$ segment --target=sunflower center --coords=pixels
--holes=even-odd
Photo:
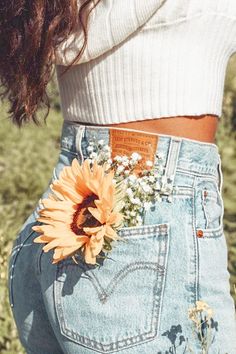
[[[81,204],[77,204],[77,208],[73,216],[73,220],[71,224],[71,228],[74,233],[77,234],[82,235],[86,233],[83,230],[84,227],[96,227],[101,225],[101,224],[88,210],[89,207],[96,207],[95,203],[93,202],[99,197],[93,193],[85,198],[84,199]]]

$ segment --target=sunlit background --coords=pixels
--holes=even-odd
[[[33,210],[41,195],[46,188],[59,154],[60,133],[63,120],[60,107],[57,84],[54,77],[48,88],[51,99],[52,108],[46,124],[39,127],[29,124],[20,130],[10,122],[6,115],[7,105],[0,105],[0,195],[0,325],[0,354],[20,354],[25,353],[18,340],[8,301],[7,283],[7,262],[13,241],[23,222]],[[230,58],[227,68],[224,93],[223,112],[217,134],[217,143],[221,153],[223,173],[223,196],[225,209],[224,222],[225,234],[228,246],[228,266],[231,276],[231,294],[236,302],[236,297],[233,284],[236,283],[236,55]]]

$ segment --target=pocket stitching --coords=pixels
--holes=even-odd
[[[89,348],[95,348],[100,349],[104,353],[108,352],[110,349],[119,348],[127,348],[134,345],[147,339],[154,338],[157,333],[160,319],[160,312],[161,308],[164,289],[165,280],[166,276],[166,267],[168,258],[169,242],[169,223],[158,224],[161,225],[165,225],[166,229],[166,236],[168,237],[162,239],[157,256],[158,264],[162,263],[165,270],[162,275],[158,273],[158,275],[153,286],[153,294],[151,318],[150,330],[141,334],[136,335],[114,342],[110,342],[109,344],[105,344],[91,339],[80,334],[72,329],[67,328],[66,321],[64,318],[62,305],[60,300],[61,284],[62,282],[57,280],[62,271],[62,267],[58,265],[56,275],[56,280],[54,283],[54,294],[55,298],[56,310],[57,315],[60,320],[59,324],[62,335],[64,335],[70,339],[80,343],[85,344]],[[164,256],[162,255],[163,249],[164,245]],[[161,289],[161,291],[154,291],[157,289]],[[143,225],[146,226],[153,226],[151,225]]]
[[[19,253],[28,239],[32,236],[32,234],[36,232],[37,231],[31,230],[27,237],[24,240],[24,241],[17,245],[16,244],[12,250],[12,253],[9,260],[11,265],[10,267],[9,276],[9,295],[10,303],[11,307],[15,307],[14,306],[13,285],[14,271],[16,263],[17,258],[19,254]],[[17,235],[16,240],[19,240],[20,235],[21,234]],[[36,221],[35,221],[34,225],[38,222]],[[13,255],[13,251],[15,251],[14,253]],[[23,231],[22,229],[21,233]]]

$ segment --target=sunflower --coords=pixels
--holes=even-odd
[[[102,249],[105,250],[104,244],[110,244],[111,241],[121,239],[115,230],[121,225],[123,217],[120,212],[122,203],[119,202],[118,198],[121,194],[113,178],[114,174],[114,170],[106,171],[106,165],[100,166],[95,160],[92,166],[87,158],[81,165],[75,157],[72,162],[71,166],[65,166],[59,174],[59,178],[50,185],[52,191],[47,198],[40,200],[44,207],[40,211],[37,220],[44,224],[32,226],[32,229],[42,234],[34,239],[34,243],[47,243],[42,249],[46,252],[54,248],[53,263],[56,263],[70,256],[74,257],[77,251],[81,248],[86,263],[96,264],[96,257]]]

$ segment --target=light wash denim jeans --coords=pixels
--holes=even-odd
[[[204,301],[214,310],[210,325],[202,325],[202,337],[206,336],[210,329],[212,342],[207,353],[212,354],[236,354],[236,327],[234,301],[230,293],[229,274],[227,266],[227,246],[223,228],[224,207],[221,193],[223,182],[220,157],[217,145],[174,136],[160,134],[156,154],[162,154],[164,161],[164,172],[166,176],[174,176],[172,187],[172,200],[165,194],[145,215],[142,226],[121,228],[120,235],[129,242],[123,242],[113,249],[111,258],[105,260],[102,266],[97,268],[82,262],[78,266],[70,258],[52,265],[52,252],[44,253],[42,249],[43,244],[32,243],[38,234],[30,228],[37,223],[39,203],[24,223],[15,240],[9,260],[9,298],[21,342],[29,354],[62,354],[119,353],[130,354],[203,353],[200,334],[196,335],[194,323],[188,316],[188,309],[195,306],[198,299]],[[71,122],[64,122],[61,138],[61,151],[47,188],[41,198],[46,197],[50,191],[49,184],[57,178],[63,166],[70,165],[75,156],[80,161],[88,157],[86,148],[91,138],[102,139],[109,145],[109,127],[82,126]]]

